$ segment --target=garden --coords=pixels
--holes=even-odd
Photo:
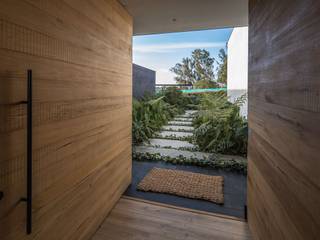
[[[161,161],[174,164],[193,165],[218,169],[221,169],[246,173],[247,169],[247,163],[246,159],[247,149],[248,128],[247,119],[240,115],[240,106],[246,102],[246,95],[242,96],[232,103],[228,99],[225,91],[220,91],[211,93],[197,94],[184,94],[178,89],[171,87],[151,97],[133,101],[133,124],[132,128],[133,144],[133,160],[138,161]]]

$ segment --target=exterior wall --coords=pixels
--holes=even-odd
[[[232,102],[236,99],[242,95],[247,93],[248,85],[248,27],[236,27],[233,31],[228,42],[228,49],[227,84],[228,96]],[[247,117],[247,102],[241,108],[241,115]]]
[[[139,99],[149,94],[149,95],[153,95],[155,92],[156,72],[147,68],[134,64],[133,65],[133,97]]]
[[[320,143],[320,84],[319,77],[320,73],[319,62],[320,50],[319,46],[320,38],[319,26],[320,22],[320,2],[316,0],[295,1],[285,0],[281,1],[273,0],[250,0],[249,31],[250,46],[249,55],[249,125],[250,129],[248,163],[248,218],[251,231],[256,239],[280,240],[285,239],[296,240],[319,239],[320,233],[320,159],[319,155]]]
[[[227,81],[227,85],[228,89],[232,90],[239,89],[243,90],[248,88],[248,27],[236,27],[233,31],[228,42],[228,61],[227,74],[228,78]]]
[[[4,191],[4,197],[0,203],[0,240],[43,239],[47,240],[68,239],[89,239],[131,181],[131,150],[132,52],[132,19],[116,0],[101,1],[97,0],[47,0],[43,1],[29,0],[0,0],[0,130],[0,191]],[[26,100],[26,72],[29,68],[33,70],[33,97],[34,103],[33,114],[33,233],[28,237],[25,232],[25,219],[26,205],[19,200],[26,192],[26,106],[21,102]]]

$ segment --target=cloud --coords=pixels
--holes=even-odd
[[[225,47],[225,42],[183,42],[185,43],[164,44],[144,45],[134,45],[133,47],[133,51],[137,53],[164,53],[173,52],[180,49],[186,49],[207,48],[221,48]]]

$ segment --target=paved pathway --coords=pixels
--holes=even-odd
[[[165,125],[167,126],[163,126],[162,129],[163,130],[167,131],[171,131],[176,132],[176,131],[181,132],[190,132],[192,133],[194,129],[192,126],[188,126],[172,125]]]
[[[197,112],[192,110],[186,111],[184,115],[180,115],[163,127],[161,131],[154,138],[150,139],[148,143],[144,143],[143,145],[134,147],[134,150],[139,153],[159,153],[161,156],[168,157],[166,156],[175,158],[181,156],[192,159],[197,158],[201,160],[210,158],[211,153],[206,153],[197,151],[197,147],[193,144],[189,142],[193,134],[194,129],[192,125],[192,116]],[[245,161],[245,159],[239,156],[235,156],[221,155],[219,153],[219,157],[225,159],[226,161],[232,159],[234,160]],[[181,126],[181,124],[188,125],[186,126]]]
[[[162,156],[168,156],[173,158],[177,158],[180,156],[182,156],[186,158],[195,159],[193,158],[202,159],[206,159],[210,157],[210,154],[208,153],[198,152],[185,150],[181,150],[169,148],[147,146],[137,146],[139,147],[135,147],[135,151],[140,153],[144,153],[159,154]],[[188,144],[188,142],[185,143]]]
[[[193,133],[191,132],[179,132],[165,131],[161,131],[158,135],[157,137],[160,137],[166,139],[178,138],[187,139],[188,137],[192,137],[193,135]]]
[[[161,139],[153,138],[155,139],[151,139],[148,145],[151,146],[156,147],[169,148],[180,149],[184,147],[192,148],[196,148],[196,146],[191,143],[190,143],[186,141],[174,140]]]
[[[211,158],[211,154],[197,151],[197,146],[189,142],[193,135],[194,129],[192,125],[192,118],[196,111],[190,110],[186,111],[184,115],[177,116],[174,120],[169,122],[168,125],[163,126],[161,130],[154,138],[150,139],[148,143],[144,143],[143,145],[139,146],[134,146],[134,151],[138,153],[155,153],[159,154],[164,157],[169,157],[176,158],[182,156],[187,159],[194,159],[196,158],[200,160],[209,159]],[[224,159],[225,161],[232,160],[246,161],[245,158],[239,156],[235,156],[216,154],[215,157],[219,156],[219,159]]]
[[[195,113],[196,115],[196,111],[192,110],[188,110],[182,115],[178,116],[174,119],[168,123],[168,125],[163,126],[161,130],[158,135],[154,138],[150,139],[150,142],[145,144],[141,146],[137,146],[134,148],[136,152],[141,153],[158,153],[163,156],[167,156],[175,158],[180,156],[184,156],[186,158],[192,158],[205,159],[211,156],[210,154],[201,152],[194,151],[196,148],[196,146],[189,142],[188,138],[192,137],[194,129],[192,125],[192,120]]]
[[[175,121],[169,121],[168,124],[169,126],[173,125],[184,126],[192,126],[192,122],[190,120],[186,121],[180,120],[181,121],[177,120],[173,120]]]

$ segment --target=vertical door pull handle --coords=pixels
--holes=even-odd
[[[27,103],[26,101],[27,107],[27,181],[26,185],[27,189],[27,196],[22,198],[21,200],[25,202],[26,202],[26,232],[28,235],[31,234],[32,230],[32,70],[27,70]]]

